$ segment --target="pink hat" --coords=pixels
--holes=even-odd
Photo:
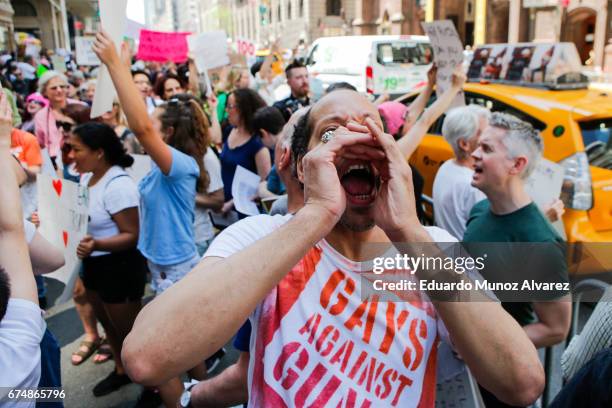
[[[39,93],[37,92],[31,94],[27,96],[26,100],[26,104],[30,102],[30,101],[34,101],[39,103],[43,105],[43,107],[47,107],[49,103],[49,101],[43,96]]]
[[[379,112],[383,119],[386,124],[387,132],[392,135],[396,135],[404,123],[408,108],[407,106],[399,102],[391,101],[380,104],[378,107]]]

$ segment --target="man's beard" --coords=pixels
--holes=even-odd
[[[356,216],[355,219],[351,219],[351,216],[347,214],[349,210],[347,209],[343,214],[340,219],[339,223],[345,228],[353,232],[363,232],[367,231],[371,229],[375,226],[374,218],[369,218]],[[364,209],[364,213],[365,211],[369,212],[369,209]]]

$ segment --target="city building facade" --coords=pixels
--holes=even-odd
[[[42,46],[46,48],[62,48],[68,50],[73,49],[73,39],[75,35],[80,35],[86,32],[94,33],[97,29],[95,21],[98,11],[97,0],[11,0],[11,6],[14,11],[13,18],[14,31],[29,33],[42,41]],[[1,4],[0,9],[4,9]]]

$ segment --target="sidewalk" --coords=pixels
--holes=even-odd
[[[131,384],[123,387],[119,390],[106,396],[98,398],[93,396],[92,390],[96,383],[108,375],[114,367],[114,363],[109,361],[100,365],[94,364],[91,358],[78,366],[72,366],[71,361],[71,353],[78,348],[80,342],[83,338],[83,330],[73,302],[69,301],[63,305],[55,306],[49,309],[45,317],[48,327],[58,340],[61,350],[62,383],[66,393],[64,403],[66,408],[80,408],[84,407],[93,408],[125,408],[132,407],[137,400],[142,389],[141,385]],[[231,342],[226,346],[227,354],[212,374],[216,375],[238,358],[238,352],[232,347]],[[46,278],[48,289],[48,299],[51,305],[59,294],[59,284]]]

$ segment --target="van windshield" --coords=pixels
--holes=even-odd
[[[430,63],[433,55],[430,45],[425,43],[413,43],[402,41],[397,41],[393,42],[377,43],[377,62],[382,65],[389,66],[405,64],[426,65]]]
[[[364,72],[368,57],[368,49],[358,42],[355,42],[348,45],[344,43],[318,44],[312,49],[307,61],[307,65],[312,65],[316,66],[317,71],[321,73],[332,74],[358,75]]]
[[[612,169],[612,118],[579,123],[585,147],[590,165],[607,169]]]

